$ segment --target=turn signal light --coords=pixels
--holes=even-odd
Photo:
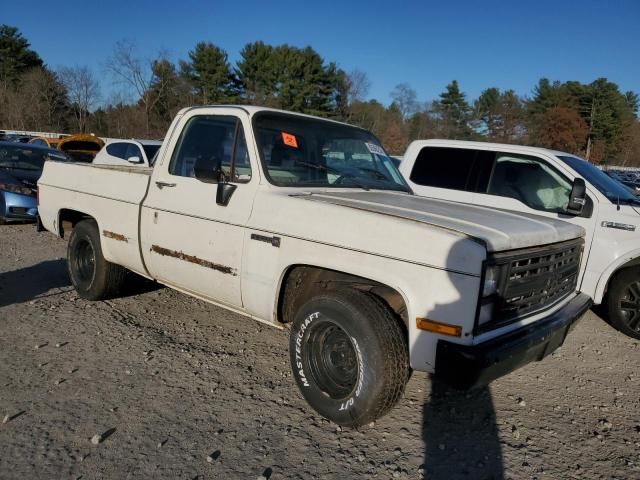
[[[462,333],[462,327],[443,323],[423,318],[416,318],[416,324],[418,329],[435,333],[452,336],[460,337]]]

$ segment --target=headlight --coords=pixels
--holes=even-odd
[[[486,269],[483,287],[482,292],[482,297],[486,297],[491,295],[497,292],[498,288],[499,276],[500,270],[498,266],[493,266]]]
[[[500,282],[502,267],[493,265],[495,266],[488,266],[485,272],[480,301],[480,305],[478,317],[478,325],[482,325],[492,320],[495,300],[492,296],[498,293]]]
[[[8,192],[32,196],[35,194],[35,190],[15,184],[10,184],[0,183],[0,189]]]

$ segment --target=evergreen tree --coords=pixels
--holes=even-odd
[[[230,102],[234,99],[234,80],[228,60],[228,56],[225,51],[209,42],[199,42],[194,49],[189,52],[189,61],[182,61],[180,65],[181,69],[181,76],[190,82],[194,90],[194,94],[200,103],[205,104]]]
[[[154,105],[155,120],[156,128],[160,130],[165,129],[170,123],[177,112],[183,107],[203,101],[200,96],[194,98],[190,91],[190,86],[185,79],[178,75],[175,65],[167,59],[162,57],[155,60],[152,65],[153,78],[150,85],[150,97],[157,98],[157,102]]]
[[[241,52],[241,58],[236,65],[236,72],[241,90],[247,102],[274,107],[321,116],[336,116],[344,101],[344,73],[333,63],[325,64],[321,56],[310,47],[301,49],[284,44],[276,47],[269,46],[261,42],[255,42],[245,46]]]
[[[465,98],[465,94],[460,91],[457,80],[453,80],[446,88],[445,92],[441,93],[438,101],[434,103],[434,110],[440,121],[440,130],[442,135],[447,138],[467,139],[471,137],[472,132],[469,125],[471,109]]]
[[[43,62],[39,55],[30,48],[30,44],[21,34],[16,27],[5,25],[0,25],[0,86],[6,89],[9,83],[14,83],[18,80],[19,76],[31,68],[43,66]]]
[[[489,88],[484,90],[474,104],[474,113],[475,119],[479,122],[479,126],[483,133],[491,140],[509,143],[518,140],[524,131],[524,109],[522,101],[513,90],[508,90],[504,92],[500,92],[498,88]]]
[[[539,114],[543,114],[550,108],[562,106],[571,108],[575,106],[565,86],[559,81],[552,82],[546,78],[542,78],[534,88],[532,97],[527,106],[530,116],[535,116]]]
[[[235,72],[241,90],[246,102],[259,105],[268,105],[275,95],[277,90],[276,86],[278,75],[275,64],[274,52],[274,48],[261,41],[246,44],[240,52],[240,59],[236,65]]]

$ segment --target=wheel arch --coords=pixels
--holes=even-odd
[[[408,335],[408,309],[409,305],[406,296],[398,289],[378,281],[350,273],[310,264],[292,264],[282,271],[279,282],[275,308],[275,317],[278,323],[282,324],[291,323],[298,308],[314,295],[321,291],[342,286],[370,292],[384,302],[395,314]]]
[[[57,233],[60,238],[65,238],[65,235],[73,229],[77,223],[83,220],[87,220],[89,219],[97,222],[96,218],[89,214],[75,209],[69,209],[63,208],[58,212],[57,227]]]
[[[619,272],[628,268],[640,266],[640,249],[636,249],[624,256],[611,263],[603,272],[600,277],[596,287],[594,302],[598,304],[602,302],[606,294],[611,281],[615,275],[619,273]]]

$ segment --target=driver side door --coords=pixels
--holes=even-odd
[[[257,178],[253,175],[245,134],[249,127],[248,120],[234,109],[210,109],[214,114],[202,114],[200,109],[186,115],[179,136],[170,140],[173,144],[157,166],[141,213],[143,252],[147,268],[153,277],[164,283],[215,302],[238,308],[243,308],[240,288],[242,252],[245,228],[257,188]],[[203,181],[195,177],[196,161],[199,166],[221,167],[230,182],[237,186],[227,205],[216,204],[217,183],[211,180]],[[242,164],[241,173],[235,174],[235,164]]]

